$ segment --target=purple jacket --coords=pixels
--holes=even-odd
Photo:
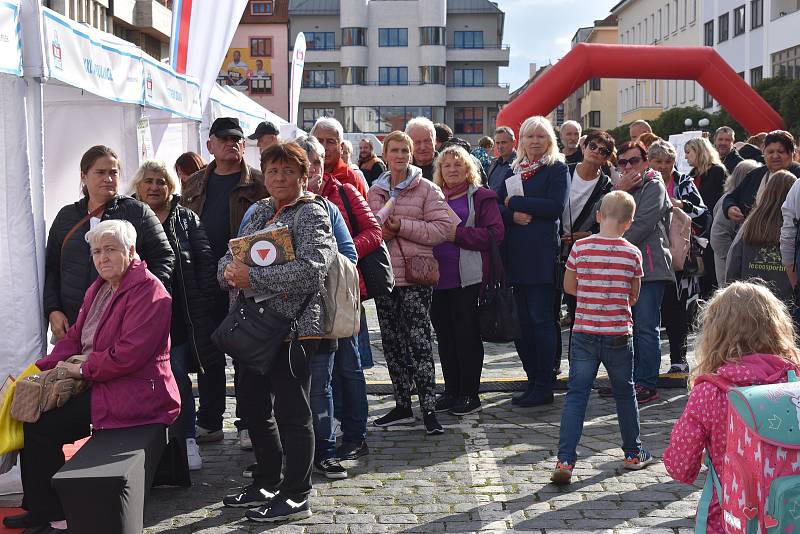
[[[82,369],[85,378],[91,382],[91,422],[96,429],[120,428],[159,423],[168,425],[174,422],[180,411],[180,398],[169,360],[171,311],[171,297],[158,279],[146,269],[146,262],[133,260],[100,320],[93,342],[93,349]],[[88,289],[76,321],[69,329],[66,336],[57,343],[50,354],[35,363],[42,370],[51,369],[60,361],[81,353],[81,332],[91,305],[105,280],[97,278]]]

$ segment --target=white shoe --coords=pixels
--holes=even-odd
[[[253,448],[252,442],[249,435],[249,430],[246,429],[238,431],[239,446],[241,450],[252,450]]]
[[[188,465],[190,471],[196,471],[202,469],[202,458],[200,454],[200,450],[198,444],[194,438],[186,438],[186,445]]]

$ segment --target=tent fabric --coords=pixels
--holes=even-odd
[[[0,35],[11,37],[0,40],[0,73],[11,74],[17,76],[22,76],[22,46],[20,16],[20,5],[19,0],[3,0],[0,4]]]

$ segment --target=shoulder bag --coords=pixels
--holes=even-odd
[[[413,284],[428,286],[433,286],[438,283],[440,274],[438,262],[434,256],[418,256],[406,257],[403,250],[402,244],[402,240],[398,235],[396,238],[402,257],[404,263],[405,277],[407,281]]]
[[[55,366],[55,368],[25,377],[17,382],[11,406],[11,417],[25,423],[34,423],[40,419],[42,413],[63,406],[67,401],[88,389],[88,381],[67,377],[64,367]],[[66,363],[83,363],[87,360],[87,356],[79,355],[67,358]]]
[[[478,319],[482,341],[502,343],[510,342],[521,337],[518,312],[512,287],[504,285],[500,276],[502,265],[498,244],[491,235],[490,278],[483,294],[478,303]]]

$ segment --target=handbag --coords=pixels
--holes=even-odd
[[[70,399],[86,390],[89,386],[86,380],[67,377],[66,370],[58,366],[52,369],[25,377],[17,382],[11,407],[11,417],[25,423],[34,423],[40,419],[42,413],[63,406]],[[82,355],[67,358],[66,363],[84,363],[88,357]]]
[[[16,389],[16,384],[27,376],[42,372],[35,364],[31,364],[14,380],[9,377],[4,383],[1,391],[2,395],[2,404],[0,407],[0,454],[6,454],[23,448],[24,444],[24,438],[23,423],[15,419],[11,415],[11,407]]]
[[[219,349],[229,355],[241,365],[251,368],[260,374],[267,374],[272,367],[281,347],[297,329],[297,319],[301,317],[315,294],[308,294],[295,318],[287,317],[272,310],[263,302],[259,303],[252,298],[248,298],[240,291],[232,308],[212,335],[212,339]]]
[[[503,284],[499,274],[503,268],[498,245],[490,233],[491,242],[490,279],[478,303],[478,317],[481,339],[486,342],[494,342],[501,343],[510,342],[521,337],[521,332],[517,307],[514,295],[513,288]]]
[[[703,248],[697,241],[696,237],[692,236],[687,258],[684,264],[683,270],[684,274],[692,276],[704,276],[706,271],[703,257]]]
[[[367,292],[367,298],[371,298],[390,294],[394,287],[395,281],[389,252],[385,242],[381,241],[380,246],[371,253],[359,258],[357,265],[362,279],[364,281]],[[353,236],[357,236],[361,232],[357,221],[352,212],[352,207],[342,187],[338,191],[344,205],[350,224]]]
[[[404,264],[405,276],[406,280],[411,283],[427,286],[433,286],[438,283],[440,275],[438,261],[432,256],[418,256],[406,257],[403,250],[401,237],[396,237]]]

